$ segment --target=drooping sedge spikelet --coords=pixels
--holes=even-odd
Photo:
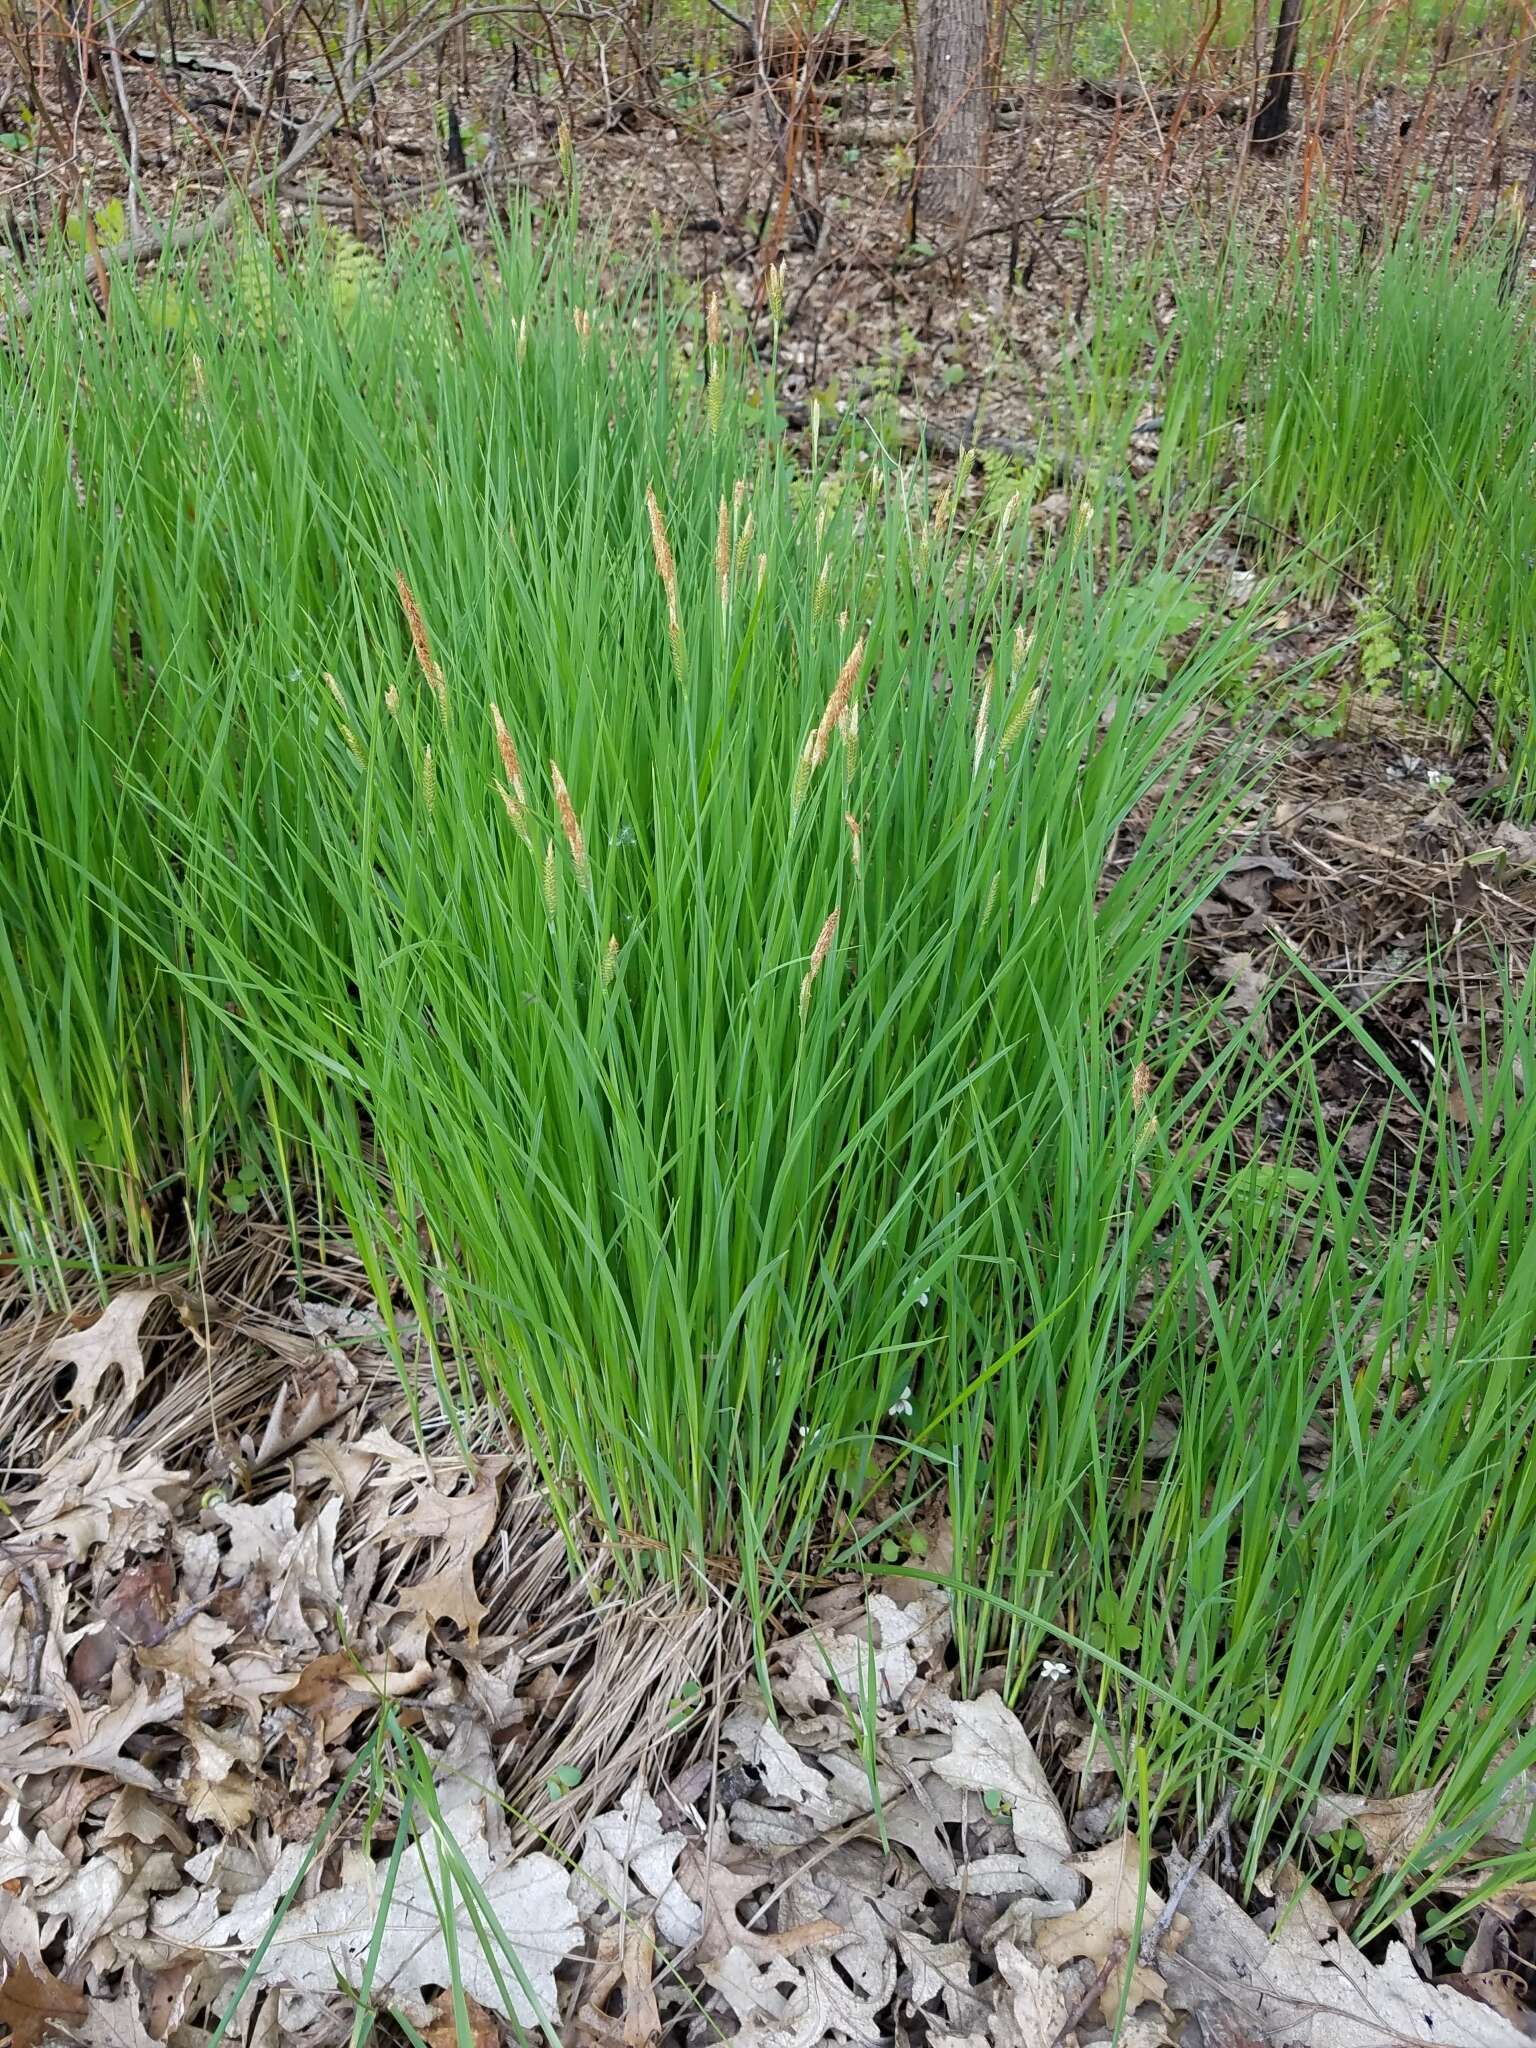
[[[1155,1083],[1150,1067],[1143,1059],[1137,1063],[1132,1075],[1131,1092],[1133,1112],[1139,1116],[1146,1111],[1136,1137],[1138,1143],[1146,1143],[1158,1135],[1159,1125],[1155,1111],[1148,1109],[1147,1105],[1154,1091]]]
[[[862,831],[858,819],[849,811],[845,816],[845,821],[850,837],[851,857],[856,874],[862,874],[863,851],[862,846]]]
[[[384,702],[387,711],[392,718],[398,718],[400,706],[400,692],[396,685],[390,684],[386,690]]]
[[[824,758],[832,734],[847,710],[862,666],[866,642],[861,634],[839,673],[814,735],[813,767],[819,766]]]
[[[429,816],[435,811],[437,785],[435,764],[431,744],[424,748],[421,767],[421,786],[423,801]]]
[[[601,969],[602,980],[605,986],[611,986],[615,983],[620,949],[616,935],[611,934],[607,941],[602,958]]]
[[[647,485],[646,498],[653,548],[658,574],[663,585],[668,605],[668,626],[674,670],[679,683],[684,681],[686,673],[686,656],[678,600],[676,568],[662,513],[652,488]]]
[[[449,717],[449,703],[443,671],[434,658],[423,619],[411,588],[403,572],[396,571],[396,580],[399,599],[405,616],[418,666],[435,694],[445,723]]]
[[[798,817],[808,791],[815,766],[815,754],[816,734],[814,728],[808,735],[798,759],[792,786],[791,820],[792,824]]]
[[[662,512],[652,487],[647,485],[646,499],[653,549],[657,570],[672,609],[676,609],[676,568]]]
[[[732,550],[730,524],[730,513],[726,496],[722,494],[719,501],[715,563],[722,613],[727,609],[729,598],[729,584],[732,561]]]
[[[734,578],[739,582],[745,574],[755,527],[755,516],[749,509],[736,540],[733,567]]]
[[[507,785],[499,791],[510,820],[526,843],[531,844],[526,817],[527,801],[518,754],[497,705],[493,702],[490,707],[496,743]]]
[[[807,971],[802,980],[800,991],[800,1014],[802,1025],[807,1018],[814,985],[830,951],[839,923],[840,907],[835,907],[822,927],[814,946]]]
[[[1000,751],[1005,754],[1010,752],[1033,712],[1039,699],[1040,691],[1038,686],[1020,694],[1019,700],[1013,709],[1003,730],[999,744]]]
[[[845,789],[851,787],[856,771],[859,741],[860,713],[859,700],[855,697],[850,702],[846,710],[838,722],[838,729],[843,748],[844,774]]]
[[[978,775],[986,746],[994,676],[994,669],[989,667],[976,717],[974,750],[973,755],[973,779]]]
[[[340,686],[332,673],[326,670],[323,676],[328,689],[342,715],[339,726],[341,737],[351,753],[361,763],[364,758],[363,751],[355,733],[347,719],[347,706]]]
[[[567,841],[578,883],[584,893],[590,897],[592,890],[590,870],[584,835],[566,784],[557,762],[550,760],[550,774],[562,830]]]
[[[558,906],[559,881],[554,840],[550,838],[547,842],[542,874],[542,887],[547,916],[551,930],[554,928]]]
[[[968,481],[975,459],[975,450],[968,448],[962,452],[954,477],[950,484],[941,490],[934,503],[931,528],[934,535],[942,534],[948,527]]]

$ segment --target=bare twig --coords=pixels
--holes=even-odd
[[[1192,1879],[1201,1868],[1217,1840],[1223,1836],[1231,1815],[1235,1794],[1230,1789],[1223,1798],[1211,1822],[1173,1887],[1167,1901],[1155,1922],[1143,1929],[1138,1959],[1144,1967],[1150,1967],[1154,1962],[1162,1942],[1172,1927],[1181,1901]]]

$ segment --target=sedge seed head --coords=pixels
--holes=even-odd
[[[668,595],[669,604],[676,610],[676,568],[662,512],[652,488],[647,485],[646,498],[654,556],[659,577]]]
[[[405,616],[417,663],[438,701],[445,723],[449,715],[449,704],[444,673],[434,658],[422,616],[413,592],[403,572],[396,571],[397,592]]]
[[[742,524],[735,544],[733,572],[738,581],[743,577],[748,563],[754,531],[754,514],[750,510]]]
[[[616,978],[620,948],[616,935],[611,934],[607,941],[602,958],[601,972],[604,986],[612,986]]]
[[[1034,711],[1041,693],[1037,686],[1019,694],[1019,700],[1011,712],[1000,739],[1000,750],[1005,754],[1011,750]]]
[[[356,735],[346,716],[347,706],[340,686],[332,673],[326,670],[324,677],[328,690],[342,715],[339,722],[339,731],[344,742],[355,758],[361,763],[364,758],[363,751]]]
[[[814,755],[812,765],[819,766],[824,758],[832,734],[847,711],[862,665],[866,642],[862,634],[855,644],[838,675],[813,738]]]
[[[567,786],[557,763],[551,759],[550,766],[551,780],[562,830],[567,842],[578,883],[584,893],[590,896],[592,884],[584,835]]]
[[[727,597],[732,560],[732,549],[730,525],[730,511],[726,497],[722,494],[719,501],[715,559],[716,571],[723,605]]]
[[[769,265],[766,282],[767,298],[771,322],[775,330],[782,326],[785,314],[785,267],[782,259]]]
[[[800,1012],[802,1025],[807,1017],[814,985],[830,951],[839,923],[840,907],[835,907],[823,925],[813,948],[808,969],[802,980],[800,991]]]
[[[527,801],[518,753],[496,703],[492,702],[490,708],[496,743],[508,786],[519,806],[525,806]]]
[[[993,687],[993,671],[989,668],[977,713],[973,759],[973,779],[978,775],[986,747],[990,709]]]
[[[421,788],[424,805],[430,817],[435,809],[437,787],[436,771],[432,748],[429,744],[424,748],[421,767]]]
[[[552,930],[557,916],[559,887],[555,848],[552,837],[547,842],[542,871],[542,887],[547,917]]]

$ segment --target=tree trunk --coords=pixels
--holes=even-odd
[[[992,69],[989,28],[989,0],[920,0],[918,18],[918,178],[913,210],[914,233],[919,223],[938,242],[962,238],[975,212],[983,187],[992,118]]]
[[[1291,92],[1296,74],[1296,55],[1303,10],[1303,0],[1281,0],[1281,8],[1270,68],[1258,110],[1251,127],[1251,140],[1261,144],[1273,143],[1284,136],[1288,129]]]

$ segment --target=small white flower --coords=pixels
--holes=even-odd
[[[1041,1661],[1040,1676],[1051,1683],[1069,1678],[1071,1674],[1071,1667],[1063,1662],[1047,1658]]]
[[[902,1416],[910,1416],[913,1411],[911,1398],[912,1388],[910,1382],[903,1390],[896,1402],[891,1405],[887,1412],[889,1416],[895,1417]]]
[[[927,1307],[930,1299],[929,1291],[924,1289],[917,1295],[916,1300],[918,1306],[923,1307]]]

